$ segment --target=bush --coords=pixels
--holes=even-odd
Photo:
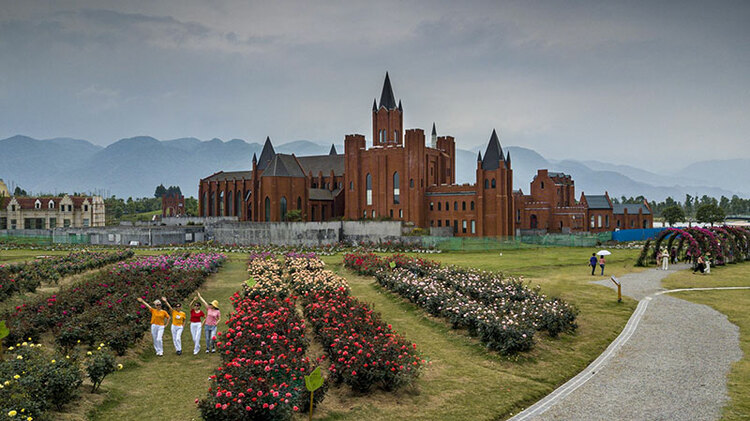
[[[96,392],[106,376],[116,371],[117,369],[115,356],[114,356],[113,352],[106,348],[102,342],[97,350],[92,352],[85,364],[85,368],[87,375],[93,386],[92,392]]]

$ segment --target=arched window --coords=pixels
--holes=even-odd
[[[474,201],[471,201],[470,204],[470,210],[474,210],[475,209],[475,205]]]
[[[450,207],[449,209],[449,203],[447,200],[445,203],[445,210],[448,211],[449,211]]]
[[[41,202],[38,200],[36,200],[34,206],[35,209],[41,209]]]
[[[55,208],[54,201],[50,200],[48,203],[48,209],[53,209]]]
[[[284,221],[286,220],[287,208],[287,200],[283,195],[280,200],[280,212],[281,220]]]
[[[491,181],[491,188],[494,188],[492,189],[496,188],[496,180],[493,178]]]
[[[238,190],[236,193],[236,210],[238,219],[242,219],[242,207],[243,209],[242,202],[242,192]]]
[[[458,202],[456,201],[454,201],[454,211],[458,211]]]
[[[462,210],[465,211],[466,209],[466,203],[464,200],[462,203]]]
[[[410,180],[410,184],[409,182],[410,188],[412,188],[414,187],[414,182],[413,178],[411,179]]]
[[[353,181],[350,181],[349,187],[350,191],[353,191],[354,187]]]
[[[438,211],[443,210],[441,209],[442,207],[442,202],[438,202]]]
[[[301,197],[298,196],[297,201],[297,209],[300,210],[302,209],[302,204]]]
[[[212,192],[210,202],[210,211],[209,216],[216,216],[216,203],[215,192]]]
[[[484,188],[487,189],[489,188],[489,181],[490,180],[486,179],[484,181]]]
[[[232,191],[231,190],[228,194],[227,202],[228,204],[228,211],[227,215],[230,216],[234,216],[233,213],[234,204]]]
[[[222,190],[219,195],[219,216],[225,216],[225,208],[224,197],[224,193]]]
[[[265,220],[266,222],[270,222],[271,206],[270,199],[271,198],[267,197],[265,199]]]
[[[202,198],[202,204],[203,216],[206,217],[209,215],[208,210],[209,209],[208,204],[207,197],[207,193],[204,192]]]
[[[400,183],[399,174],[398,172],[394,172],[393,177],[393,203],[396,204],[400,204]]]
[[[394,130],[394,139],[393,139],[395,143],[398,139],[398,131],[396,130]]]
[[[366,176],[366,204],[368,205],[372,205],[372,177],[370,173],[369,172]]]

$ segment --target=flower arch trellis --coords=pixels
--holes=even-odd
[[[734,237],[737,248],[740,252],[739,260],[750,260],[750,231],[744,228],[735,226],[730,226],[726,225],[721,227]]]
[[[726,263],[735,263],[739,260],[744,260],[735,240],[734,236],[722,227],[711,227],[710,230],[718,237],[725,259],[724,259]]]
[[[716,265],[725,265],[725,258],[720,244],[713,232],[704,228],[696,227],[692,227],[685,230],[695,237],[699,238],[705,247],[701,250],[705,253],[709,248]]]
[[[674,239],[680,236],[680,243],[678,253],[682,248],[684,240],[688,242],[688,250],[692,257],[697,257],[702,255],[702,248],[696,239],[688,231],[676,228],[667,228],[659,233],[654,244],[653,252],[651,254],[650,259],[648,256],[650,241],[647,241],[641,254],[636,264],[638,266],[647,266],[652,263],[655,263],[657,254],[661,248],[661,244],[666,237],[670,246],[673,244]]]

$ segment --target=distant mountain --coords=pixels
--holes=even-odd
[[[252,153],[260,154],[263,145],[238,139],[229,140],[213,139],[206,141],[188,137],[161,141],[149,136],[140,136],[120,140],[104,148],[83,140],[63,138],[40,140],[18,135],[0,141],[0,177],[33,192],[53,192],[94,191],[99,194],[132,197],[151,196],[158,184],[180,186],[185,195],[196,195],[199,180],[219,171],[251,170]],[[511,146],[503,149],[510,152],[514,177],[514,188],[528,192],[529,184],[538,170],[544,168],[571,174],[575,180],[577,196],[583,191],[590,194],[600,194],[607,190],[612,197],[644,195],[651,200],[662,200],[669,196],[681,201],[686,193],[719,197],[723,195],[730,197],[735,192],[744,192],[747,198],[750,187],[747,170],[750,166],[750,160],[707,161],[694,164],[674,175],[665,175],[629,166],[608,164],[594,161],[550,161],[531,149]],[[456,177],[458,183],[475,183],[478,147],[473,150],[456,149]],[[293,153],[299,156],[328,154],[332,145],[300,140],[274,146],[279,153]],[[343,145],[337,144],[336,149],[339,154],[343,153]]]

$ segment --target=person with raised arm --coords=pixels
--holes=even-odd
[[[205,330],[206,348],[206,353],[215,353],[215,338],[217,331],[217,326],[221,319],[221,314],[219,308],[219,303],[217,300],[213,300],[210,304],[206,302],[199,292],[198,297],[207,308],[206,317],[203,322],[204,332]]]
[[[155,351],[157,356],[163,356],[163,345],[162,341],[164,329],[170,318],[169,314],[164,310],[162,308],[162,303],[158,299],[154,301],[154,308],[144,300],[138,296],[137,300],[148,308],[151,313],[151,330]]]
[[[175,347],[177,356],[182,354],[181,336],[183,332],[186,315],[182,310],[182,304],[178,301],[173,308],[165,297],[162,297],[162,301],[166,304],[170,311],[172,320],[171,331],[173,343]]]

